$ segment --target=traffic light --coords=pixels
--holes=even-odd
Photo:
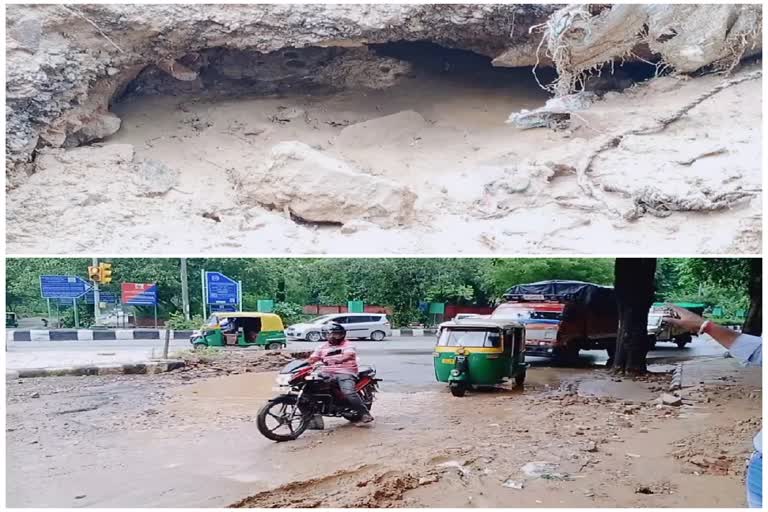
[[[88,269],[88,276],[91,281],[96,282],[100,282],[101,279],[100,268],[96,266],[89,266]]]
[[[98,270],[101,284],[107,284],[111,283],[112,279],[112,263],[99,263]]]

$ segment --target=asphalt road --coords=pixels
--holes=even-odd
[[[376,366],[378,376],[383,379],[382,388],[386,390],[417,391],[429,388],[435,385],[432,357],[434,337],[400,337],[390,338],[382,342],[355,342],[362,364]],[[56,361],[69,356],[73,358],[91,353],[105,354],[114,353],[137,360],[152,354],[160,355],[163,345],[163,340],[120,340],[112,341],[46,342],[8,342],[8,368],[51,366],[50,359]],[[708,337],[696,338],[686,349],[679,349],[673,344],[661,343],[649,355],[649,363],[672,363],[698,357],[721,356],[725,351]],[[605,364],[608,355],[603,351],[582,351],[578,367],[598,367]],[[287,347],[292,350],[313,349],[318,343],[291,341]],[[171,340],[170,352],[190,349],[188,340]],[[545,358],[529,357],[528,360],[534,368],[551,366],[551,362]]]

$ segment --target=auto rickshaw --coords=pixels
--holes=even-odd
[[[18,318],[16,313],[14,312],[6,312],[6,328],[14,328],[18,327]]]
[[[462,320],[446,322],[439,326],[438,341],[433,354],[435,375],[438,382],[447,382],[453,395],[459,397],[463,397],[468,389],[484,387],[492,387],[502,383],[508,378],[513,378],[518,387],[523,386],[529,365],[525,362],[525,329],[523,324],[513,321],[476,318],[469,318]]]
[[[211,315],[206,324],[199,330],[192,334],[190,341],[194,348],[235,346],[240,347],[261,346],[266,349],[273,350],[284,348],[287,343],[282,320],[278,315],[272,313],[250,312],[216,312]]]

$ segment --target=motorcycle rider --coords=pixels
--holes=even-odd
[[[374,420],[355,388],[357,379],[358,371],[357,355],[354,347],[346,338],[346,329],[338,323],[333,323],[323,329],[327,336],[327,342],[317,348],[308,359],[311,364],[321,362],[325,365],[322,372],[335,380],[340,390],[352,408],[360,414],[360,423],[369,424]]]

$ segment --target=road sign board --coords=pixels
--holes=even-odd
[[[237,282],[218,272],[205,272],[206,290],[206,300],[207,304],[238,304],[239,286]]]
[[[236,305],[226,304],[210,304],[209,307],[210,312],[236,312],[238,308]]]
[[[91,284],[81,278],[76,276],[54,275],[41,275],[40,279],[41,297],[49,299],[70,299],[79,298],[91,289]]]
[[[99,300],[101,303],[112,304],[116,304],[119,302],[119,298],[117,294],[109,292],[100,291],[99,296]],[[90,304],[94,304],[94,295],[93,291],[89,291],[84,297],[86,303]]]
[[[130,305],[157,305],[158,301],[157,283],[122,283],[121,287],[122,291],[122,303]]]

